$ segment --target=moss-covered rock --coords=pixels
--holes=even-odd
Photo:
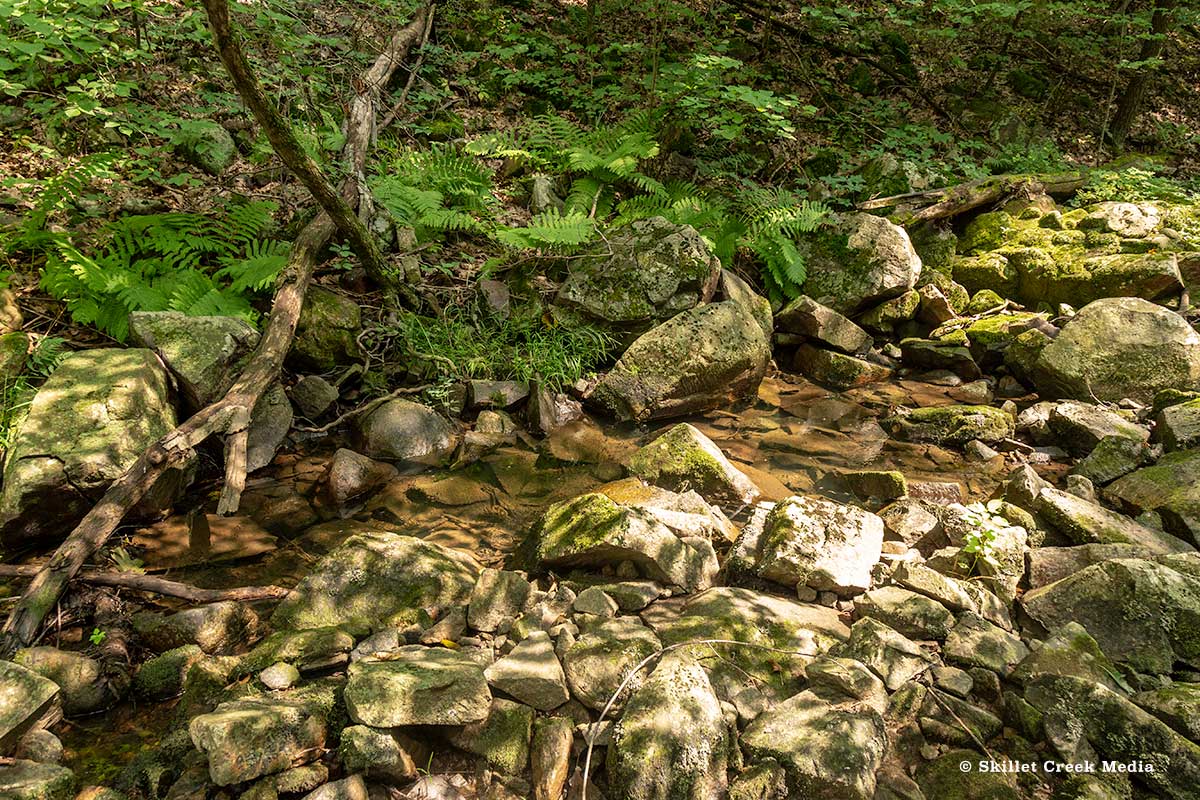
[[[1200,448],[1169,453],[1152,466],[1143,467],[1118,479],[1107,487],[1106,494],[1120,503],[1125,509],[1134,513],[1153,511],[1160,515],[1169,531],[1195,542],[1200,528]]]
[[[906,366],[919,370],[946,370],[954,373],[967,380],[976,380],[982,376],[982,372],[965,343],[952,339],[938,340],[915,338],[904,338],[900,343],[902,361]]]
[[[954,624],[954,616],[937,601],[898,586],[886,586],[864,593],[854,600],[855,619],[872,618],[894,629],[903,635],[919,640],[945,639]]]
[[[75,796],[76,780],[73,771],[60,765],[39,763],[21,759],[16,759],[0,766],[0,796],[8,800],[72,800]]]
[[[733,509],[741,508],[752,502],[759,494],[759,490],[748,477],[733,466],[717,446],[707,437],[691,425],[685,423],[677,425],[634,453],[630,461],[631,473],[651,483],[673,491],[695,491],[710,502],[716,502]]]
[[[802,288],[805,294],[841,313],[852,313],[913,289],[921,272],[922,265],[905,231],[885,219],[862,213],[840,214],[829,224],[798,243],[808,266],[808,277]]]
[[[278,696],[263,696],[223,703],[212,712],[193,718],[187,727],[194,746],[207,755],[209,774],[214,784],[227,786],[285,770],[299,760],[312,760],[325,742],[326,723],[319,708],[300,697]]]
[[[986,442],[996,442],[1012,436],[1016,422],[1007,412],[990,406],[968,405],[918,408],[907,414],[890,418],[887,422],[893,434],[909,441],[961,445],[976,439]]]
[[[396,782],[417,777],[418,767],[413,756],[398,739],[394,732],[382,730],[362,725],[353,725],[343,729],[339,738],[338,757],[349,774],[357,773]]]
[[[159,655],[143,663],[139,668],[135,676],[133,686],[137,693],[150,700],[162,700],[177,696],[183,692],[185,678],[192,665],[204,657],[204,653],[199,646],[193,644],[182,646]]]
[[[346,662],[354,645],[354,637],[340,627],[327,626],[296,631],[286,630],[278,631],[266,637],[241,659],[233,673],[234,678],[248,677],[279,663],[289,664],[302,671],[309,672],[337,666]]]
[[[900,325],[915,318],[919,307],[921,297],[919,292],[912,290],[878,304],[864,313],[859,318],[860,325],[871,331],[882,334],[890,334]]]
[[[386,661],[357,661],[350,666],[344,695],[347,712],[354,722],[379,728],[413,725],[461,725],[485,720],[490,712],[492,697],[480,665],[466,655],[448,649],[407,646],[392,653]]]
[[[520,775],[528,765],[534,710],[528,706],[508,700],[497,698],[492,700],[487,717],[481,721],[467,724],[450,734],[449,739],[456,747],[482,757],[491,768],[504,775]]]
[[[981,314],[986,311],[996,308],[1005,302],[1003,298],[996,292],[990,289],[983,289],[974,293],[971,297],[965,311],[967,314],[974,315]]]
[[[616,692],[635,665],[661,648],[661,642],[652,630],[644,626],[635,618],[622,617],[601,622],[586,629],[577,641],[566,650],[563,657],[563,669],[574,697],[590,708],[600,712],[615,694],[613,709],[620,709],[629,696],[641,685],[645,675],[635,675],[621,692]]]
[[[177,150],[185,159],[211,176],[220,176],[232,165],[237,155],[237,149],[232,135],[221,125],[213,120],[188,120],[182,134],[177,140]]]
[[[827,347],[849,354],[861,353],[871,347],[872,339],[864,330],[843,315],[805,296],[801,296],[789,304],[775,316],[775,324],[781,331],[807,337]]]
[[[893,372],[890,368],[864,359],[838,352],[819,348],[804,344],[797,349],[793,358],[793,368],[809,380],[821,386],[840,391],[880,382],[889,378]]]
[[[767,517],[759,544],[755,570],[762,578],[790,587],[807,586],[818,591],[834,591],[847,596],[862,592],[870,586],[872,569],[879,559],[883,537],[883,521],[877,516],[854,506],[842,505],[821,498],[793,496],[777,503]]]
[[[1181,735],[1195,742],[1200,740],[1200,683],[1174,682],[1168,686],[1139,692],[1131,698],[1134,702],[1160,719]]]
[[[298,368],[321,372],[326,372],[341,364],[351,363],[361,359],[361,350],[357,340],[362,328],[360,307],[350,300],[320,287],[313,287],[307,292],[288,359]]]
[[[1005,774],[997,772],[981,772],[978,765],[990,761],[989,757],[972,750],[957,749],[948,751],[935,759],[920,766],[916,773],[916,779],[926,800],[1020,800],[1022,795]],[[961,764],[969,764],[969,769],[963,770]]]
[[[996,212],[986,212],[975,217],[967,226],[959,242],[959,252],[966,254],[972,254],[996,249],[1004,243],[1016,227],[1012,216],[1006,212],[998,211]]]

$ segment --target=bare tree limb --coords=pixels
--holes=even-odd
[[[294,335],[306,292],[321,251],[339,227],[330,213],[323,211],[302,230],[291,246],[288,263],[282,272],[264,333],[244,370],[224,397],[205,407],[147,449],[129,469],[113,483],[32,580],[5,623],[0,644],[0,658],[33,641],[45,617],[52,610],[68,584],[89,557],[104,544],[128,512],[169,469],[182,465],[194,448],[212,435],[244,432],[254,408],[266,389],[277,379]],[[243,70],[242,80],[234,79],[239,90],[252,90],[250,97],[244,97],[264,125],[286,148],[297,143],[286,122],[264,96],[231,34],[225,0],[204,0],[206,9],[217,14],[214,33],[229,71]],[[399,48],[410,46],[424,31],[428,9],[423,9],[392,40],[388,49],[367,71],[373,86],[384,86],[403,54]],[[369,146],[375,103],[356,105],[357,114],[372,114],[370,119],[352,116],[348,122],[347,153],[352,163],[366,163],[352,148]],[[353,226],[359,224],[349,204],[358,200],[358,181],[351,175],[329,206],[340,214],[348,210]],[[309,158],[300,168],[312,167],[316,173],[314,196],[324,209],[327,203],[317,194],[330,186]],[[232,457],[227,465],[227,480],[244,483],[245,464]],[[225,511],[237,506],[231,493],[224,498]]]
[[[178,598],[197,603],[208,603],[226,601],[248,602],[258,600],[283,598],[288,592],[287,588],[277,586],[252,586],[227,589],[206,589],[163,578],[137,573],[104,571],[93,568],[83,568],[73,579],[89,584],[141,591]],[[11,578],[31,578],[36,576],[40,568],[33,565],[0,565],[0,577]]]
[[[1042,193],[1058,196],[1070,195],[1084,186],[1089,174],[1085,171],[1051,174],[1031,174],[994,176],[949,187],[868,200],[856,206],[863,211],[894,207],[903,204],[924,206],[918,210],[901,216],[900,223],[926,222],[952,217],[1021,193]]]

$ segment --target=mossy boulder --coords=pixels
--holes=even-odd
[[[141,696],[149,700],[158,701],[177,696],[183,692],[185,678],[192,665],[204,657],[204,652],[196,644],[180,646],[145,661],[138,669],[133,682],[133,689]]]
[[[237,679],[257,674],[273,665],[281,663],[292,666],[302,672],[313,672],[338,666],[347,662],[354,645],[354,637],[339,626],[327,626],[296,631],[290,630],[280,630],[266,637],[240,659],[231,677]]]
[[[326,373],[339,365],[352,363],[361,359],[361,349],[357,340],[362,328],[360,308],[352,301],[321,287],[311,287],[306,294],[296,332],[288,358],[296,368]]]
[[[991,758],[972,750],[956,749],[946,752],[933,760],[923,764],[917,769],[915,777],[926,800],[1020,800],[1023,796],[1006,775],[998,772],[980,772],[978,764],[990,762]],[[970,765],[968,771],[961,768],[964,763]]]
[[[72,353],[65,357],[36,394],[6,453],[0,508],[0,543],[10,546],[59,536],[72,529],[115,479],[123,474],[152,444],[173,429],[178,421],[170,401],[168,376],[151,350],[100,348]],[[173,468],[159,479],[135,509],[135,513],[146,514],[166,509],[185,484],[186,472]]]
[[[620,419],[641,421],[675,417],[728,405],[756,392],[770,362],[770,341],[759,320],[759,310],[748,303],[726,300],[689,309],[652,329],[633,342],[610,371],[602,377],[590,394],[590,401]]]
[[[61,714],[60,688],[52,680],[16,663],[0,660],[0,707],[0,750],[7,752],[26,731],[36,727],[44,721],[51,722]]]
[[[848,318],[806,296],[801,296],[790,303],[774,317],[779,330],[809,338],[827,347],[849,354],[861,353],[870,348],[873,342],[866,332]]]
[[[1051,527],[1075,544],[1099,543],[1104,544],[1130,544],[1139,546],[1151,554],[1160,555],[1194,551],[1193,547],[1179,538],[1143,525],[1127,517],[1065,491],[1047,487],[1039,493],[1032,509]]]
[[[177,141],[177,151],[190,163],[212,176],[220,176],[232,165],[237,155],[237,149],[233,137],[223,126],[212,120],[188,120],[182,134]]]
[[[808,269],[808,277],[802,287],[804,294],[842,314],[853,313],[914,289],[922,269],[921,261],[904,229],[883,218],[861,213],[838,214],[831,222],[799,242],[798,247],[805,257]]]
[[[140,612],[133,615],[132,622],[135,631],[146,646],[159,653],[195,643],[205,652],[211,654],[229,654],[257,636],[260,622],[257,612],[245,604],[232,601],[221,601],[184,609],[167,615],[154,612]]]
[[[869,309],[858,318],[861,325],[869,331],[887,335],[892,333],[901,324],[914,319],[918,310],[921,297],[919,292],[912,290],[903,293],[898,296],[887,300]]]
[[[918,640],[945,639],[955,622],[954,616],[940,603],[928,597],[897,586],[885,586],[865,593],[856,598],[854,604],[855,619],[872,618],[892,628],[903,635]]]
[[[842,505],[821,498],[792,496],[776,504],[767,517],[756,555],[755,572],[764,579],[790,587],[807,586],[818,591],[834,591],[847,596],[866,590],[870,586],[872,569],[879,560],[884,532],[883,521],[876,515],[854,506]]]
[[[356,533],[321,559],[277,607],[271,621],[278,628],[301,629],[340,625],[349,625],[371,631],[391,626],[398,627],[413,623],[430,624],[446,610],[466,603],[481,568],[468,554],[427,541],[382,530]]]
[[[842,391],[887,380],[892,374],[892,370],[888,367],[857,357],[834,351],[803,344],[796,351],[793,358],[793,369],[814,383],[838,391]]]
[[[886,421],[893,434],[908,441],[960,445],[976,439],[989,443],[1000,441],[1013,435],[1016,421],[1005,411],[990,406],[972,405],[951,405],[916,409],[906,414],[894,416]]]
[[[454,425],[428,406],[401,397],[386,402],[356,420],[356,432],[362,451],[370,458],[430,466],[445,464],[453,455],[459,444],[459,432]]]
[[[1200,399],[1175,404],[1163,409],[1155,419],[1155,433],[1157,440],[1161,442],[1165,450],[1172,451],[1188,449],[1200,446]]]
[[[453,650],[418,646],[403,647],[391,653],[386,661],[361,660],[350,665],[344,696],[347,713],[354,722],[378,728],[387,728],[410,725],[461,725],[485,721],[491,712],[492,697],[480,665],[467,655]]]
[[[628,698],[642,684],[644,674],[635,675],[621,692],[617,691],[635,665],[660,649],[662,644],[653,631],[640,623],[637,618],[620,617],[596,623],[584,630],[578,640],[567,649],[563,657],[563,670],[575,698],[593,710],[601,711],[615,694],[614,709],[619,710]]]
[[[673,798],[716,799],[725,795],[730,732],[724,719],[720,703],[703,668],[687,659],[667,656],[630,698],[613,730],[612,743],[608,749],[607,767],[610,784],[620,796],[629,800],[669,800]]]
[[[1098,300],[1084,307],[1041,352],[1033,368],[1033,378],[1040,393],[1046,397],[1113,402],[1126,398],[1149,404],[1158,391],[1169,388],[1191,390],[1200,386],[1200,335],[1178,314],[1142,299],[1124,297]]]
[[[1016,228],[1014,217],[1003,211],[981,213],[969,222],[959,242],[959,252],[969,254],[995,250],[1006,242]]]
[[[18,650],[13,656],[14,662],[37,674],[54,682],[59,687],[63,713],[67,716],[80,716],[92,714],[110,708],[122,699],[130,684],[130,678],[126,673],[115,671],[110,674],[99,660],[77,651],[68,651],[48,646],[36,646]]]
[[[1174,682],[1168,686],[1138,692],[1131,699],[1138,705],[1160,719],[1181,735],[1195,742],[1200,741],[1200,683]]]
[[[683,423],[676,426],[635,452],[630,461],[631,473],[651,483],[673,491],[695,491],[710,502],[716,502],[734,510],[744,507],[758,497],[759,491],[750,479],[736,468],[711,440],[690,424]]]
[[[950,371],[969,381],[976,380],[983,375],[964,339],[950,338],[938,340],[915,338],[903,338],[900,343],[902,362],[908,367],[922,371],[941,370]]]
[[[996,292],[990,289],[982,289],[971,296],[965,312],[971,315],[978,315],[1002,305],[1005,301],[1003,297]]]
[[[461,749],[479,756],[493,769],[504,775],[520,775],[528,765],[534,710],[528,706],[496,697],[491,702],[487,717],[481,721],[467,724],[449,734],[450,742]]]
[[[71,800],[75,797],[76,781],[74,773],[68,768],[55,764],[38,763],[33,761],[21,759],[14,759],[0,766],[0,796],[8,800]]]
[[[681,312],[707,302],[715,290],[720,271],[720,263],[703,239],[691,226],[674,224],[660,216],[638,221],[610,235],[594,251],[571,259],[567,277],[554,300],[556,304],[579,313],[586,321],[603,326],[621,334],[639,334]]]
[[[1152,466],[1147,466],[1120,477],[1106,488],[1106,495],[1119,503],[1125,510],[1135,513],[1154,511],[1161,516],[1168,530],[1193,542],[1200,542],[1200,477],[1200,448],[1167,453]]]

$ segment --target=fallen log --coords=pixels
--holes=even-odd
[[[214,435],[227,435],[226,480],[218,506],[226,514],[237,509],[245,482],[245,435],[253,409],[266,389],[277,379],[295,333],[305,295],[322,249],[338,229],[339,208],[325,208],[325,193],[313,195],[324,210],[302,229],[292,244],[287,265],[282,272],[264,332],[244,370],[224,396],[201,410],[147,449],[129,469],[113,483],[32,580],[5,623],[0,639],[0,657],[6,657],[35,640],[43,621],[87,559],[105,543],[125,516],[169,468],[182,464],[199,444]],[[356,102],[347,123],[346,156],[352,165],[366,162],[355,150],[371,145],[378,96],[409,48],[422,36],[431,8],[423,8],[394,37],[368,70],[361,94],[369,94],[372,102]],[[236,87],[263,126],[288,125],[280,115],[260,112],[273,108],[255,80],[245,81],[230,73]],[[218,12],[213,34],[224,61],[237,46],[230,32],[226,0],[204,0],[207,10]],[[349,206],[358,203],[361,185],[353,173],[342,184],[337,196]],[[353,242],[353,230],[340,230]],[[228,38],[221,37],[222,23]]]
[[[867,200],[856,207],[861,210],[873,210],[906,205],[919,207],[919,209],[900,216],[896,221],[900,224],[934,221],[951,217],[1019,195],[1045,194],[1060,197],[1072,195],[1086,184],[1089,172],[1083,170],[1076,172],[994,176],[954,186]]]
[[[207,589],[159,577],[131,572],[116,572],[84,567],[74,576],[74,580],[93,585],[128,589],[177,598],[196,603],[209,603],[226,601],[247,602],[259,600],[280,599],[288,593],[288,589],[274,585],[238,587],[227,589]],[[42,569],[35,565],[0,565],[0,578],[34,578]]]

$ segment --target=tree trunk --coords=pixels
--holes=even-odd
[[[1121,149],[1134,123],[1141,112],[1149,88],[1153,67],[1143,64],[1131,77],[1122,95],[1109,132],[1109,138],[1116,149]],[[1143,41],[1138,60],[1144,62],[1160,58],[1165,48],[1167,36],[1173,24],[1173,12],[1176,0],[1159,0],[1152,14],[1150,36]]]

